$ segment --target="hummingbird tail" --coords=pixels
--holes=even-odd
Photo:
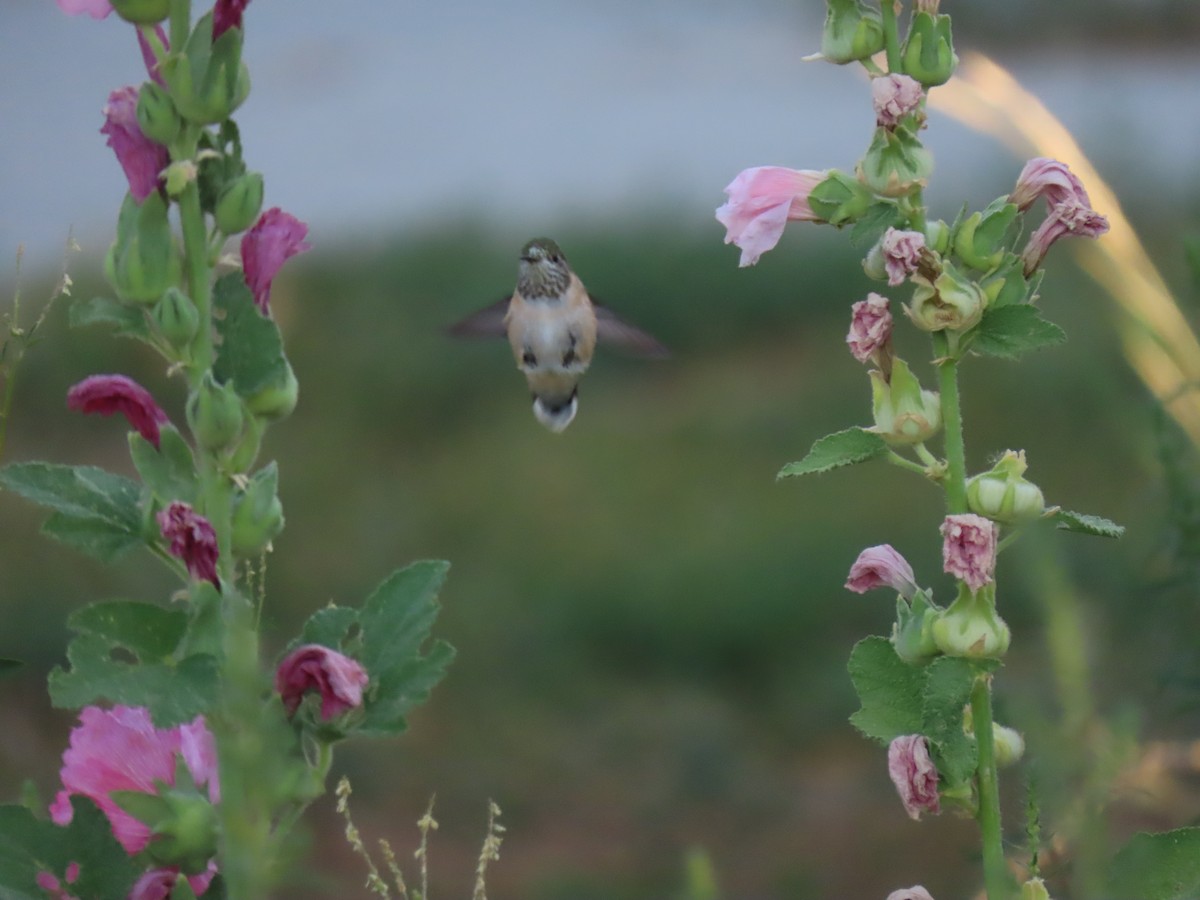
[[[556,433],[561,433],[573,420],[578,409],[577,392],[572,392],[568,399],[555,405],[545,402],[542,397],[535,396],[533,403],[533,412],[538,421],[547,428]]]

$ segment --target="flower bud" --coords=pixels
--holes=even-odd
[[[151,303],[159,299],[167,288],[180,280],[182,272],[181,258],[169,225],[166,202],[158,192],[153,192],[139,205],[131,195],[127,195],[120,212],[116,240],[105,258],[105,272],[120,298],[130,302]]]
[[[952,75],[959,60],[953,50],[950,16],[942,14],[932,14],[928,12],[916,12],[912,18],[909,34],[902,50],[903,72],[928,87],[944,84]]]
[[[191,299],[176,287],[170,286],[153,308],[152,315],[158,330],[171,346],[178,350],[187,346],[196,335],[199,325],[198,311]]]
[[[916,187],[925,185],[934,163],[932,157],[915,136],[905,129],[891,130],[877,126],[871,145],[856,169],[858,180],[876,194],[891,198],[903,196]]]
[[[890,640],[898,657],[910,665],[923,665],[941,653],[933,637],[933,627],[942,610],[931,602],[923,589],[914,595],[910,606],[901,598],[897,598],[897,620],[894,624]]]
[[[951,234],[950,226],[944,220],[933,220],[926,223],[925,234],[926,246],[933,251],[940,255],[945,255],[949,250]]]
[[[870,371],[873,393],[874,426],[865,430],[879,434],[890,445],[906,445],[924,442],[936,434],[941,425],[939,395],[932,391],[922,390],[919,382],[902,359],[895,357],[889,383],[879,371]]]
[[[284,524],[282,507],[277,495],[278,472],[276,464],[272,462],[259,471],[250,479],[240,497],[235,500],[232,518],[232,544],[235,554],[241,557],[252,557],[262,552],[282,529]]]
[[[952,264],[945,262],[941,274],[931,283],[928,279],[918,275],[912,279],[917,285],[910,305],[904,306],[904,311],[918,328],[930,332],[949,330],[961,332],[974,327],[981,319],[988,300],[978,284],[963,276]]]
[[[993,738],[995,758],[998,766],[1006,767],[1016,763],[1023,757],[1025,746],[1024,740],[1020,733],[1009,727],[993,723]]]
[[[1004,253],[1004,260],[993,273],[981,281],[980,285],[988,299],[987,306],[992,309],[1033,301],[1041,280],[1040,274],[1026,279],[1022,260],[1012,252]]]
[[[821,181],[810,191],[807,199],[810,209],[819,220],[838,226],[857,220],[872,204],[873,198],[868,190],[854,178],[837,170],[831,170],[825,179]]]
[[[880,12],[859,0],[827,0],[827,13],[822,34],[821,55],[830,62],[841,64],[868,58],[884,48],[884,31]]]
[[[1027,467],[1024,451],[1015,451],[1008,450],[990,471],[976,475],[968,480],[966,489],[969,508],[972,512],[1003,524],[1012,525],[1024,524],[1041,517],[1045,509],[1044,497],[1039,487],[1022,477]]]
[[[1045,886],[1044,881],[1040,878],[1031,878],[1021,885],[1019,900],[1051,900],[1049,893]]]
[[[228,448],[239,436],[243,423],[243,409],[241,400],[234,390],[232,384],[218,385],[210,372],[206,372],[200,384],[188,399],[186,406],[187,421],[198,443],[210,450],[216,451]]]
[[[947,655],[972,659],[999,659],[1006,653],[1011,639],[1010,629],[997,614],[994,604],[994,583],[974,592],[965,584],[961,584],[958,595],[954,603],[939,616],[932,626],[932,636],[937,648]]]
[[[852,322],[846,339],[853,356],[861,363],[872,361],[886,371],[890,369],[891,341],[893,318],[890,312],[888,299],[872,291],[866,300],[852,304]]]
[[[261,174],[256,172],[245,172],[226,185],[219,196],[215,209],[215,220],[221,231],[228,235],[236,234],[246,230],[257,220],[261,209],[263,197],[263,179]]]
[[[159,23],[168,17],[170,4],[168,0],[110,0],[111,6],[122,19],[137,25],[150,25]]]
[[[136,116],[139,128],[146,137],[159,144],[168,145],[177,137],[180,129],[181,121],[170,96],[164,88],[151,80],[143,84],[138,94]]]
[[[241,28],[229,28],[213,40],[213,16],[211,11],[197,21],[182,53],[168,58],[162,66],[162,73],[180,114],[192,123],[203,125],[223,122],[245,100],[250,87],[248,70],[241,61],[242,33]]]
[[[926,738],[919,734],[898,736],[890,743],[888,753],[888,772],[911,819],[918,820],[923,812],[934,814],[941,813],[938,790],[939,774],[930,755]]]
[[[195,874],[205,870],[210,859],[216,854],[218,833],[216,811],[211,802],[195,790],[168,789],[158,796],[166,802],[167,814],[152,826],[152,837],[146,847],[147,855],[155,862],[164,866],[176,866],[185,873]]]
[[[285,361],[285,373],[274,382],[262,388],[246,400],[246,408],[257,417],[270,421],[274,421],[287,417],[295,409],[298,399],[298,383],[292,367]]]
[[[991,271],[1000,265],[1007,249],[1007,239],[1011,227],[1016,220],[1018,210],[1016,205],[1008,202],[1004,197],[992,202],[983,212],[976,212],[960,223],[955,231],[954,242],[955,251],[962,260],[975,269]]]

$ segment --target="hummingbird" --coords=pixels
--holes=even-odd
[[[519,370],[524,374],[533,399],[533,412],[538,421],[553,432],[561,432],[574,420],[578,407],[578,382],[591,363],[597,339],[644,358],[663,358],[670,355],[665,346],[648,333],[619,319],[611,310],[593,300],[555,241],[538,237],[526,243],[520,251],[517,282],[512,294],[450,326],[449,332],[456,337],[507,337]]]

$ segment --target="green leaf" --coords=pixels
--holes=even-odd
[[[856,221],[850,232],[850,244],[856,249],[864,249],[872,247],[890,227],[896,224],[899,218],[899,214],[895,204],[887,202],[876,202]]]
[[[113,325],[115,335],[129,337],[149,342],[152,338],[146,315],[142,308],[124,304],[114,299],[106,297],[95,297],[88,300],[79,300],[72,305],[69,312],[69,323],[71,327],[80,327],[97,324]]]
[[[251,397],[262,388],[286,378],[287,370],[280,333],[274,321],[261,314],[254,303],[253,297],[240,272],[233,272],[222,277],[215,283],[213,299],[215,307],[222,313],[216,324],[221,341],[214,367],[215,374],[222,383],[232,382],[237,393],[244,397]]]
[[[889,640],[879,636],[872,636],[857,642],[847,666],[862,707],[850,717],[851,723],[865,735],[886,745],[898,736],[922,732],[925,682],[924,669],[911,666],[899,658]]]
[[[969,779],[975,770],[977,759],[977,745],[974,739],[964,733],[964,707],[968,704],[978,670],[962,658],[939,657],[925,668],[921,732],[931,744],[939,772],[949,785],[961,784]]]
[[[1125,528],[1103,517],[1088,515],[1060,509],[1051,518],[1059,529],[1079,533],[1110,538],[1119,538],[1123,536]]]
[[[331,604],[314,612],[305,623],[302,632],[301,643],[313,643],[347,652],[351,650],[345,642],[349,631],[359,620],[359,612],[353,608],[341,607]]]
[[[54,512],[43,525],[42,532],[102,562],[110,563],[143,542],[140,534],[130,532],[127,528],[116,526],[111,522],[97,518],[77,518]]]
[[[1112,864],[1108,894],[1114,897],[1133,898],[1140,900],[1194,900],[1200,896],[1200,827],[1187,827],[1168,832],[1153,834],[1143,833],[1135,835],[1116,855]]]
[[[808,474],[820,474],[836,468],[865,461],[887,453],[888,447],[882,437],[859,427],[824,436],[816,441],[804,459],[786,465],[777,475],[777,479]]]
[[[143,482],[164,505],[176,499],[194,505],[197,488],[197,476],[195,462],[190,446],[174,426],[165,425],[160,428],[160,445],[158,449],[136,432],[130,432],[129,439],[131,456],[135,467]]]
[[[73,613],[67,622],[72,631],[92,634],[105,638],[115,646],[122,646],[143,662],[160,661],[169,657],[179,644],[187,627],[187,617],[184,612],[152,604],[133,601],[107,601],[90,604]]]
[[[1066,339],[1065,332],[1058,326],[1042,318],[1035,307],[1028,304],[1018,304],[988,310],[976,330],[970,348],[972,352],[1013,360],[1017,359],[1026,353],[1063,343]]]

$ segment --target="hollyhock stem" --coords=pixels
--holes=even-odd
[[[965,461],[965,453],[957,378],[957,359],[950,355],[949,341],[944,332],[934,332],[932,336],[937,357],[942,421],[944,430],[944,446],[947,468],[944,482],[948,513],[958,514],[967,512]]]
[[[971,696],[972,719],[978,750],[977,779],[979,802],[977,817],[981,834],[985,887],[988,900],[1010,900],[1013,894],[1003,850],[1000,811],[989,676],[980,676],[976,680]]]
[[[889,450],[888,457],[890,462],[897,466],[922,475],[926,475],[926,467],[919,464],[902,456],[893,450]]]
[[[894,0],[881,0],[881,9],[885,41],[885,46],[888,68],[890,73],[898,73],[902,71],[902,62],[897,22],[896,5]]]
[[[195,388],[203,375],[211,366],[214,360],[211,330],[211,291],[207,236],[200,201],[198,184],[194,180],[184,190],[178,199],[181,225],[186,259],[189,294],[199,314],[199,327],[192,346],[190,363],[187,370],[189,387]],[[191,150],[196,149],[193,139]]]

